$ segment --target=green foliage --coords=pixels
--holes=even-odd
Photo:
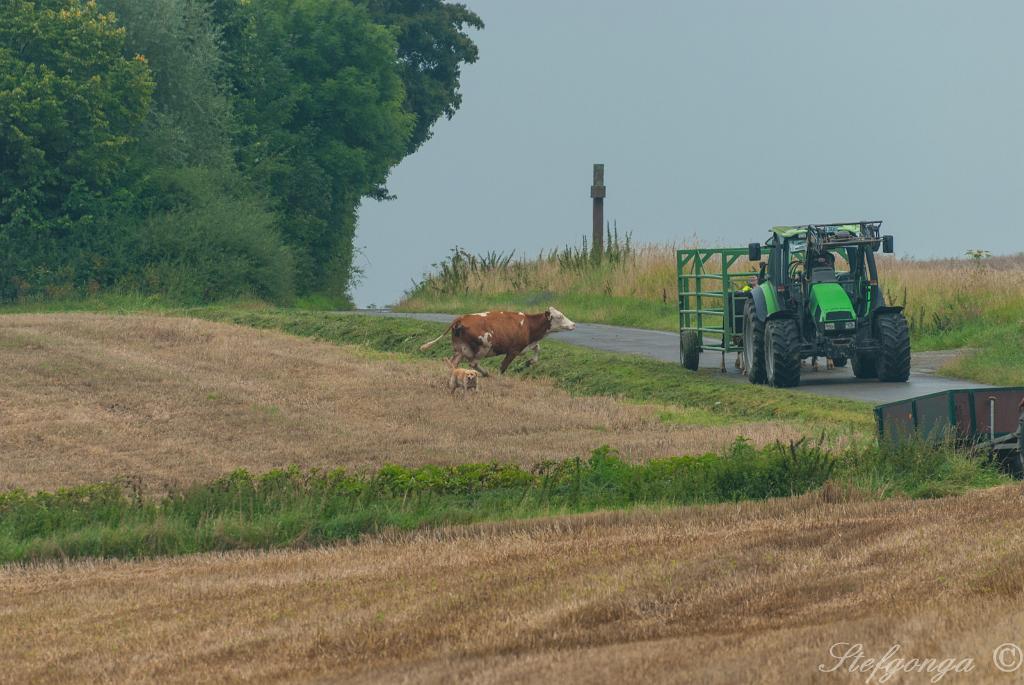
[[[154,211],[138,225],[131,244],[138,268],[122,278],[122,284],[144,294],[162,293],[182,302],[206,302],[227,298],[253,297],[276,302],[289,302],[294,291],[292,256],[283,245],[275,224],[276,216],[252,201],[246,186],[231,186],[229,177],[218,175],[215,170],[200,167],[168,171],[151,177],[151,185],[159,189],[161,211]]]
[[[425,140],[435,119],[458,108],[459,66],[476,58],[476,49],[461,27],[481,24],[466,8],[434,0],[356,3],[346,0],[5,0],[0,17],[0,206],[0,300],[63,298],[110,289],[134,288],[195,302],[248,294],[285,302],[299,292],[350,305],[347,293],[358,272],[352,261],[357,212],[362,197],[387,197],[384,185],[390,169]]]
[[[94,3],[77,0],[8,0],[0,16],[0,186],[4,190],[0,202],[0,297],[11,299],[29,290],[68,283],[78,285],[107,276],[119,257],[109,249],[112,213],[126,199],[117,194],[137,128],[146,114],[154,85],[146,60],[124,55],[125,33],[110,14],[103,13]]]
[[[202,0],[99,0],[100,6],[113,13],[126,31],[127,53],[145,55],[157,83],[151,110],[140,134],[141,144],[134,149],[133,158],[141,175],[150,167],[172,168],[198,166],[229,170],[234,167],[233,137],[238,128],[224,72],[225,68],[219,43],[219,35],[208,3]]]
[[[452,118],[462,102],[459,86],[462,64],[476,63],[479,50],[465,32],[465,26],[483,30],[484,24],[479,16],[460,3],[447,3],[440,0],[359,0],[378,23],[395,28],[400,69],[406,92],[404,109],[416,116],[413,132],[408,141],[408,153],[413,152],[429,138],[432,125],[442,116]]]
[[[297,259],[299,292],[344,290],[350,280],[356,209],[362,196],[378,194],[391,168],[406,154],[415,118],[403,109],[405,90],[396,67],[397,46],[390,28],[374,23],[367,11],[345,0],[267,0],[256,3],[218,3],[233,90],[237,93],[236,109],[243,125],[239,153],[245,172],[269,190],[281,214],[280,228]]]
[[[839,475],[846,482],[867,482],[881,470],[893,487],[871,491],[883,496],[900,493],[924,497],[961,492],[969,486],[997,484],[1006,480],[983,463],[949,451],[916,445],[895,453],[880,449],[850,450],[837,457],[806,441],[757,450],[741,439],[722,454],[659,459],[640,464],[626,463],[607,445],[594,451],[589,457],[543,462],[528,470],[512,464],[487,463],[410,468],[391,464],[370,475],[351,474],[342,469],[302,471],[295,466],[255,476],[241,469],[207,484],[198,484],[151,502],[141,496],[138,483],[126,481],[31,494],[18,490],[0,494],[0,562],[27,561],[88,556],[129,558],[219,550],[307,546],[360,537],[388,528],[406,529],[644,505],[705,504],[792,496],[816,490]]]

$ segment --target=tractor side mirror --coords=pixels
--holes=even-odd
[[[761,247],[760,243],[755,242],[753,243],[749,243],[748,248],[748,257],[749,261],[754,262],[758,262],[761,257]]]
[[[882,249],[883,253],[890,254],[894,253],[894,237],[891,235],[884,235],[882,238]]]

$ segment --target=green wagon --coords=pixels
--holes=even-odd
[[[702,351],[721,351],[721,371],[726,371],[725,358],[727,352],[738,352],[742,347],[742,319],[745,301],[749,296],[749,291],[744,289],[750,278],[756,277],[758,272],[742,268],[749,265],[747,248],[702,248],[677,250],[677,269],[679,300],[680,362],[686,369],[695,370],[699,367],[699,356]]]

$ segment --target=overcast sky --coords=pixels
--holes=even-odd
[[[534,255],[541,249],[579,242],[592,223],[589,193],[593,162],[606,164],[606,216],[632,232],[635,242],[679,242],[695,235],[708,244],[737,245],[764,238],[770,225],[879,218],[896,238],[897,254],[921,258],[959,255],[974,247],[1001,253],[1024,251],[1024,39],[1024,2],[903,1],[757,1],[465,0],[485,21],[487,29],[473,34],[480,48],[480,62],[463,70],[463,106],[453,120],[437,123],[434,137],[393,172],[389,185],[397,200],[363,205],[356,241],[365,278],[354,294],[359,306],[389,304],[456,244],[475,252],[498,250]]]

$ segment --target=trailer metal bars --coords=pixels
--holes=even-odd
[[[725,357],[727,352],[737,351],[743,347],[732,339],[739,333],[736,323],[737,316],[742,316],[742,311],[738,312],[731,306],[736,300],[737,284],[740,288],[749,278],[759,274],[754,271],[731,271],[738,260],[747,258],[748,252],[746,248],[677,249],[677,268],[679,301],[680,361],[683,356],[683,332],[695,331],[701,344],[701,351],[721,351],[721,371],[726,372]],[[712,334],[711,340],[705,338],[705,334]],[[720,335],[721,342],[716,341]]]

